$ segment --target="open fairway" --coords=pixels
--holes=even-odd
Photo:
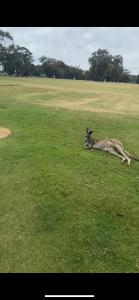
[[[110,154],[99,151],[85,151],[82,146],[84,142],[84,131],[87,126],[94,129],[95,138],[109,137],[119,139],[128,151],[139,156],[139,85],[89,82],[85,81],[48,79],[42,78],[16,78],[0,77],[0,127],[6,127],[12,131],[12,135],[4,139],[0,139],[0,272],[139,272],[139,162],[131,160],[131,167],[121,163],[120,159]]]

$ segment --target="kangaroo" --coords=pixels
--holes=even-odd
[[[82,146],[86,149],[96,149],[106,151],[121,158],[122,159],[122,163],[126,160],[129,167],[131,162],[131,158],[132,158],[139,161],[139,157],[138,159],[137,157],[132,155],[125,150],[121,142],[116,139],[107,138],[99,140],[94,140],[93,136],[92,138],[92,133],[93,133],[92,129],[86,128],[85,140],[85,144]]]

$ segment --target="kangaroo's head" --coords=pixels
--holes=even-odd
[[[89,136],[91,136],[92,132],[93,132],[92,129],[88,128],[86,128],[86,134]]]

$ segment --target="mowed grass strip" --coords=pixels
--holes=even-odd
[[[12,129],[12,135],[0,141],[0,223],[1,227],[0,236],[0,272],[139,272],[139,243],[138,239],[139,223],[139,162],[131,162],[131,169],[124,164],[116,157],[102,151],[85,151],[82,147],[84,139],[84,129],[88,126],[93,127],[96,138],[111,137],[118,138],[125,146],[128,151],[139,155],[139,141],[138,137],[139,127],[138,93],[139,89],[138,85],[93,83],[80,81],[42,79],[37,78],[0,78],[0,126]],[[58,101],[79,102],[84,99],[91,98],[91,94],[98,98],[97,107],[101,112],[83,110],[78,104],[78,110],[59,107]],[[123,110],[116,111],[112,103],[123,100]],[[107,112],[102,110],[102,96],[105,105],[106,96],[108,105]],[[40,102],[55,103],[55,107],[40,105]],[[131,107],[124,113],[129,104],[129,96],[132,103]],[[131,108],[136,104],[136,111]],[[114,110],[111,114],[108,110]]]

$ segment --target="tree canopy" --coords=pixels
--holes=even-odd
[[[3,66],[3,61],[4,63],[6,52],[7,52],[7,48],[12,42],[13,44],[13,37],[7,32],[3,32],[5,31],[0,30],[0,66]]]
[[[88,59],[90,66],[88,74],[89,79],[100,81],[112,81],[117,82],[126,81],[128,80],[129,72],[126,70],[124,70],[123,63],[123,58],[121,55],[117,55],[113,56],[114,55],[109,54],[108,50],[104,49],[98,49],[97,51],[92,53],[91,57]]]

